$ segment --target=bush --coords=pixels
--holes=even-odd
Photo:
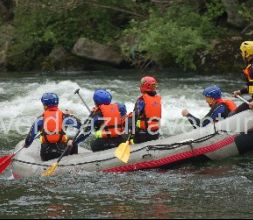
[[[218,31],[213,22],[214,16],[211,16],[209,10],[204,14],[200,15],[196,9],[189,5],[176,5],[168,8],[166,12],[162,14],[157,10],[151,10],[149,19],[144,21],[133,21],[128,29],[124,32],[124,36],[135,39],[133,44],[124,44],[122,49],[127,56],[131,56],[130,51],[138,51],[142,53],[146,60],[151,59],[162,65],[168,66],[172,59],[177,64],[181,65],[185,68],[196,69],[194,61],[195,56],[199,50],[203,50],[210,49],[208,41],[216,36]]]
[[[113,41],[118,34],[121,28],[113,24],[113,20],[114,16],[117,11],[113,12],[104,7],[100,7],[86,2],[87,1],[73,1],[72,5],[71,2],[66,0],[58,0],[54,1],[44,0],[40,0],[32,1],[24,0],[18,4],[15,10],[15,15],[13,23],[15,30],[15,36],[9,53],[10,61],[10,65],[15,66],[17,69],[22,68],[26,69],[39,64],[34,64],[35,58],[40,57],[47,56],[56,45],[61,45],[70,50],[79,37],[86,37],[102,43]],[[116,0],[110,0],[112,4],[116,4]],[[120,4],[117,0],[117,4],[120,5]]]
[[[241,5],[241,7],[239,11],[240,15],[248,21],[248,22],[253,23],[253,17],[252,13],[253,3],[252,1],[248,2],[247,2]]]

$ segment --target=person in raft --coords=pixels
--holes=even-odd
[[[74,145],[78,145],[80,143],[85,141],[92,133],[94,128],[95,134],[95,140],[92,141],[91,146],[92,151],[95,152],[101,151],[117,147],[117,146],[125,141],[124,132],[124,121],[127,112],[125,104],[114,103],[110,103],[112,102],[112,95],[107,90],[101,89],[97,89],[94,94],[93,99],[95,106],[92,111],[89,125],[84,128],[84,132],[79,135],[74,141]]]
[[[29,133],[26,138],[25,143],[25,147],[28,148],[33,142],[39,132],[40,132],[40,136],[41,146],[40,154],[42,161],[46,161],[50,160],[55,159],[61,156],[61,155],[69,144],[73,142],[69,139],[63,129],[69,126],[74,128],[80,129],[81,125],[81,121],[77,118],[67,113],[63,113],[58,107],[59,103],[59,97],[54,93],[46,93],[42,95],[41,101],[44,107],[44,113],[39,117],[37,119],[32,126]],[[69,150],[65,155],[65,156],[69,155],[78,154],[78,145],[72,145]]]
[[[250,104],[249,105],[245,103],[244,103],[237,108],[232,114],[236,114],[249,109],[253,109],[253,41],[246,41],[241,44],[240,48],[243,60],[244,60],[247,66],[246,67],[243,71],[247,83],[247,87],[244,88],[240,90],[232,92],[236,98],[239,94],[240,95],[248,94],[252,96],[252,99],[249,100]]]
[[[150,76],[146,76],[141,79],[140,87],[140,91],[142,95],[138,98],[135,104],[134,111],[128,117],[128,122],[130,130],[130,133],[132,133],[132,138],[131,142],[135,144],[141,143],[145,142],[159,139],[160,133],[159,134],[160,128],[160,123],[162,116],[162,109],[161,96],[157,92],[158,82],[154,77]]]
[[[204,127],[211,123],[212,122],[216,122],[220,119],[224,119],[228,117],[230,112],[234,111],[236,108],[236,104],[231,100],[226,99],[222,99],[222,94],[221,90],[218,86],[214,85],[215,86],[210,86],[204,89],[203,94],[206,99],[206,101],[210,107],[211,108],[208,114],[202,119],[197,118],[191,114],[189,112],[186,108],[182,112],[182,116],[187,118],[194,128],[196,129],[199,127]]]

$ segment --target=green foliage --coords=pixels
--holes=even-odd
[[[224,6],[221,1],[222,0],[218,0],[214,1],[210,1],[208,4],[207,2],[207,11],[205,15],[211,22],[211,20],[215,21],[218,17],[222,16],[225,12],[225,10]]]
[[[65,0],[55,0],[57,1],[41,0],[32,1],[22,0],[24,1],[16,6],[15,13],[15,17],[13,23],[16,29],[15,38],[11,47],[10,54],[10,63],[13,65],[23,66],[29,63],[29,60],[33,61],[36,57],[48,55],[54,46],[61,45],[70,50],[79,37],[86,37],[102,43],[113,41],[121,29],[117,26],[113,24],[115,13],[120,13],[115,10],[112,11],[105,7],[100,7],[101,5],[92,4],[92,2],[83,1],[79,1],[69,4],[72,2]],[[108,1],[101,1],[98,3],[111,3],[109,7],[119,6],[120,2],[113,0]],[[125,5],[128,1],[124,1]]]
[[[152,60],[164,66],[169,66],[175,64],[179,65],[187,69],[196,69],[196,60],[199,51],[209,51],[212,49],[210,45],[213,39],[222,38],[228,35],[224,28],[219,27],[225,13],[225,9],[221,0],[189,1],[174,0],[170,1],[126,0],[43,0],[22,0],[17,2],[14,13],[14,18],[12,22],[15,32],[13,37],[7,39],[12,39],[8,55],[8,63],[15,69],[34,69],[34,67],[40,68],[41,63],[45,63],[52,49],[60,45],[70,52],[77,40],[81,37],[85,37],[103,44],[115,44],[121,42],[122,50],[127,57],[132,61],[137,63],[146,62]],[[241,10],[241,15],[251,22],[253,21],[252,10],[253,5],[252,1],[246,0]],[[6,42],[5,38],[1,41]]]
[[[252,15],[253,2],[251,1],[246,3],[245,3],[241,5],[241,7],[239,11],[240,15],[245,18],[245,19],[251,23],[253,22],[253,13]]]
[[[130,28],[125,31],[125,36],[136,39],[134,45],[123,45],[123,49],[127,55],[133,48],[138,51],[143,53],[146,59],[151,59],[163,65],[170,64],[172,59],[176,63],[181,65],[185,68],[196,69],[194,62],[195,56],[199,50],[209,49],[209,45],[208,40],[217,35],[217,31],[212,22],[213,17],[209,17],[206,15],[200,15],[195,9],[190,6],[176,6],[169,7],[166,13],[162,14],[159,11],[151,10],[149,19],[141,22],[133,21],[131,24]]]

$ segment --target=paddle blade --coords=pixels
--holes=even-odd
[[[47,176],[52,176],[55,172],[58,166],[58,163],[55,163],[51,165],[46,171],[42,173],[42,176],[46,177]]]
[[[2,174],[7,168],[10,164],[12,160],[13,156],[14,155],[7,155],[9,156],[5,156],[1,158],[0,159],[0,174]]]
[[[115,151],[115,155],[117,158],[125,163],[128,163],[130,156],[130,149],[129,142],[125,142],[127,143],[123,143],[119,145]]]

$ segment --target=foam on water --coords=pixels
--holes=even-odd
[[[0,132],[7,128],[11,130],[16,130],[13,126],[14,121],[22,119],[23,121],[24,127],[29,128],[33,122],[43,111],[40,99],[43,93],[48,92],[54,92],[58,94],[60,98],[60,108],[64,110],[68,109],[83,120],[88,114],[88,112],[79,99],[78,95],[74,95],[74,91],[78,88],[81,88],[80,93],[91,108],[94,104],[92,99],[93,93],[96,88],[109,88],[113,95],[113,101],[118,102],[125,103],[129,113],[133,110],[135,101],[140,95],[137,81],[127,81],[118,79],[112,80],[91,79],[89,80],[82,80],[46,81],[42,83],[30,82],[17,82],[13,83],[9,82],[4,82],[0,83],[1,86],[0,93],[8,92],[13,95],[5,101],[0,102],[0,107],[1,111],[0,118],[1,125]],[[181,124],[185,123],[187,120],[181,116],[182,109],[186,109],[195,116],[201,118],[209,111],[209,107],[201,95],[203,90],[203,85],[195,82],[196,83],[184,84],[178,79],[174,78],[169,80],[167,79],[160,83],[160,93],[162,97],[163,111],[162,127],[166,134],[175,134],[170,131],[172,127],[175,129]],[[11,124],[7,124],[5,123],[11,120]],[[211,78],[203,78],[207,81]],[[188,81],[194,79],[188,78]]]
[[[54,82],[47,83],[43,84],[34,83],[26,85],[26,92],[23,94],[19,94],[14,98],[0,103],[1,112],[0,119],[11,118],[24,117],[36,115],[38,116],[43,110],[40,99],[44,92],[54,92],[58,94],[60,98],[60,109],[71,109],[79,115],[84,114],[81,112],[83,107],[77,95],[74,95],[74,91],[80,86],[78,84],[70,81],[63,81],[58,83]],[[87,94],[88,98],[93,92],[86,89],[82,89],[81,92]],[[91,104],[91,100],[87,99],[88,104]],[[86,109],[83,111],[86,115],[87,113]],[[24,87],[21,83],[19,87]]]
[[[0,87],[0,95],[2,94],[6,94],[5,93],[4,89]]]
[[[1,111],[0,118],[0,133],[9,134],[10,131],[24,135],[28,130],[32,124],[35,119],[42,114],[43,110],[40,99],[44,92],[54,92],[58,94],[60,99],[60,108],[64,110],[67,109],[71,110],[71,111],[83,120],[88,114],[88,112],[83,105],[77,95],[73,95],[75,90],[80,87],[76,82],[68,81],[62,81],[60,82],[48,82],[41,84],[37,83],[17,84],[15,86],[16,94],[13,98],[0,102],[0,107]],[[79,92],[83,95],[84,93],[86,97],[90,97],[86,99],[89,106],[92,106],[92,91],[84,88]]]

